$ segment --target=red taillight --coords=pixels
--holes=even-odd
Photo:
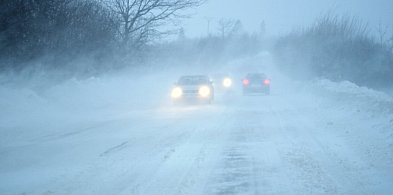
[[[264,82],[265,85],[270,85],[270,80],[269,79],[265,79]]]
[[[248,79],[244,79],[243,81],[243,85],[249,85],[250,81]]]

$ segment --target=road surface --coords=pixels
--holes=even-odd
[[[369,110],[348,106],[346,101],[339,101],[297,86],[289,87],[286,82],[275,85],[270,96],[242,96],[236,93],[228,96],[218,95],[214,105],[173,106],[164,104],[136,109],[124,105],[108,112],[108,107],[98,108],[82,116],[72,112],[45,115],[46,110],[32,112],[26,118],[12,119],[2,118],[0,154],[0,194],[181,194],[390,194],[393,190],[392,136],[392,124],[384,123],[389,116],[385,114],[372,118]]]

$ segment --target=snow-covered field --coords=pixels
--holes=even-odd
[[[393,186],[393,98],[383,93],[360,87],[348,82],[335,83],[327,80],[304,83],[288,80],[266,62],[265,67],[272,79],[272,94],[268,96],[242,96],[238,93],[217,95],[216,102],[212,105],[171,106],[168,96],[169,89],[179,74],[165,72],[136,77],[127,75],[69,81],[39,92],[25,88],[16,88],[0,85],[0,194],[392,194]]]

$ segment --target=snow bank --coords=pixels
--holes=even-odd
[[[341,93],[352,94],[358,97],[364,97],[377,100],[379,101],[383,101],[392,102],[393,98],[386,94],[382,92],[378,91],[365,87],[361,87],[353,83],[348,81],[344,81],[336,83],[326,79],[322,79],[322,80],[317,81],[317,85],[322,87],[330,91],[333,91],[337,93]]]
[[[393,167],[386,167],[387,165],[391,166],[393,162],[393,98],[385,93],[364,87],[361,87],[347,81],[339,82],[333,82],[329,80],[319,80],[308,85],[322,101],[319,104],[320,113],[324,113],[320,117],[326,124],[326,130],[335,132],[342,137],[348,140],[348,144],[353,145],[359,155],[365,160],[373,162],[370,166],[378,166],[390,169]],[[371,167],[364,167],[368,169]]]
[[[328,97],[345,104],[348,106],[356,107],[360,112],[362,108],[363,109],[368,112],[384,114],[393,114],[393,97],[390,96],[383,92],[378,91],[365,87],[360,87],[355,84],[348,81],[337,82],[333,82],[326,79],[322,79],[312,83],[311,85],[313,89],[314,89],[323,96]]]
[[[109,76],[98,78],[92,78],[84,80],[73,79],[54,85],[50,85],[46,88],[37,90],[32,82],[19,86],[4,84],[0,86],[0,133],[2,137],[0,140],[0,148],[4,148],[12,142],[22,143],[41,135],[54,134],[67,131],[69,129],[76,129],[104,121],[109,121],[122,116],[142,114],[147,110],[152,110],[169,102],[169,90],[173,83],[173,78],[166,75],[153,74],[145,75],[124,74],[124,75]],[[37,82],[42,83],[39,79]]]

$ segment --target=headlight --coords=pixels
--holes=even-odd
[[[173,98],[179,98],[183,95],[183,91],[180,87],[176,87],[172,89],[171,96]]]
[[[232,80],[230,78],[226,78],[222,81],[224,82],[222,83],[224,87],[228,88],[232,86]]]
[[[199,95],[202,97],[207,97],[209,96],[211,92],[210,88],[206,86],[203,86],[199,88]]]

